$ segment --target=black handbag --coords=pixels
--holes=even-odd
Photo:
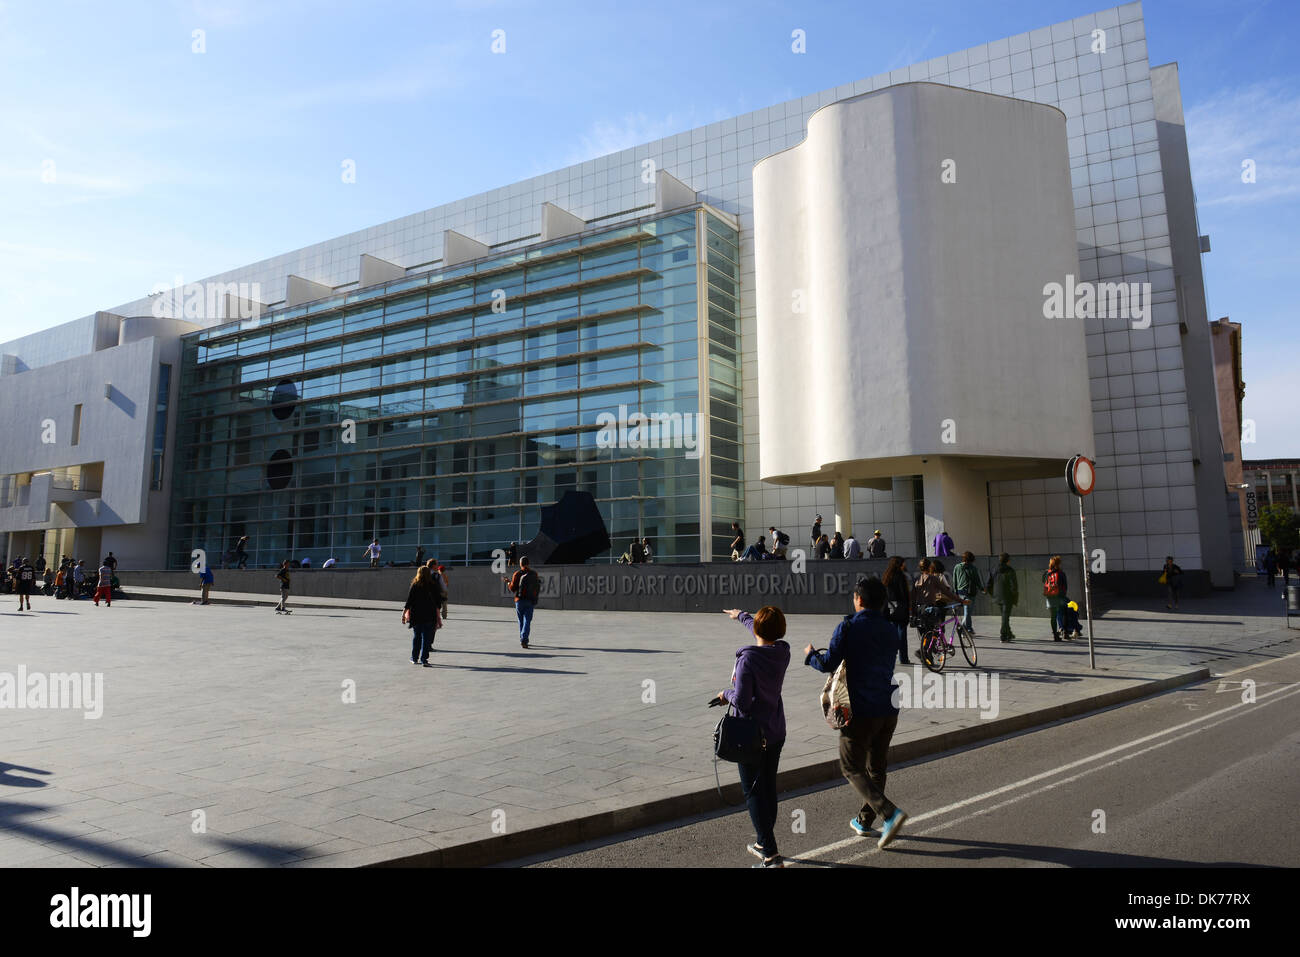
[[[759,760],[766,748],[766,741],[763,737],[758,723],[755,719],[742,717],[734,713],[734,707],[729,707],[728,712],[722,716],[714,732],[714,753],[718,759],[738,763],[753,763]]]

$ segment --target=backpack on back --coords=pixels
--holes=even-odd
[[[535,604],[539,602],[541,589],[540,576],[534,571],[530,569],[523,576],[519,583],[520,597]]]
[[[1055,597],[1060,595],[1060,573],[1057,571],[1050,571],[1045,581],[1043,592],[1044,596]]]
[[[789,535],[783,531],[778,530],[777,534],[780,545],[784,547],[789,545],[790,541]]]

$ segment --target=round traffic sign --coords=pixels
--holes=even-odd
[[[1081,497],[1090,494],[1095,485],[1095,463],[1083,455],[1076,455],[1069,460],[1066,471],[1067,483],[1072,493]]]

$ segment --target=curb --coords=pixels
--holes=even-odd
[[[719,799],[716,788],[682,794],[495,837],[361,866],[369,868],[406,867],[482,867],[506,862],[565,847],[728,807],[736,809],[744,805],[724,804],[742,797],[739,781],[723,786],[724,799]],[[888,760],[891,767],[902,763],[1157,694],[1211,677],[1209,668],[1199,669],[1041,709],[891,746]],[[796,790],[841,778],[838,758],[778,773],[777,791]]]

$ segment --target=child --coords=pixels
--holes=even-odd
[[[1071,600],[1062,610],[1063,627],[1064,637],[1069,638],[1073,637],[1082,638],[1081,625],[1077,602]]]

